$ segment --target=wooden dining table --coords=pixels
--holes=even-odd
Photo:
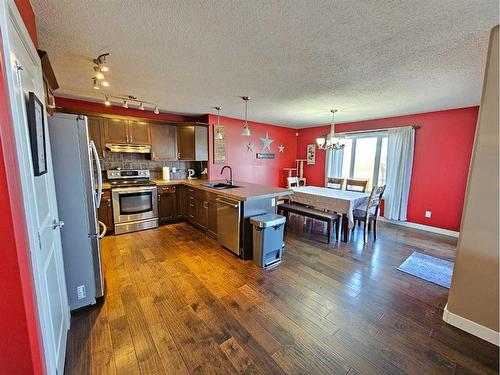
[[[291,201],[311,206],[317,209],[324,209],[342,215],[342,241],[347,242],[349,238],[349,229],[353,227],[354,223],[353,210],[363,207],[366,207],[370,193],[348,191],[344,190],[338,190],[324,187],[308,186],[304,187],[292,187],[294,194],[289,196]]]

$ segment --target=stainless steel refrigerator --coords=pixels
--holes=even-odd
[[[86,116],[56,113],[48,122],[52,153],[59,218],[65,223],[61,230],[61,237],[68,297],[71,311],[95,303],[96,299],[104,295],[104,282],[101,262],[99,225],[97,217],[97,210],[100,204],[102,189],[102,173],[96,147],[89,139]]]

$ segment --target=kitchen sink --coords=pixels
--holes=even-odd
[[[237,188],[240,186],[233,185],[226,183],[205,183],[201,185],[203,186],[216,189],[219,190],[229,189],[233,188]]]

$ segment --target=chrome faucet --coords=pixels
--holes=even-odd
[[[221,175],[222,175],[225,169],[228,168],[230,172],[230,178],[225,180],[231,185],[233,185],[233,179],[232,168],[230,166],[226,165],[221,169]]]

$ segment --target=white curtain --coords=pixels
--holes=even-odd
[[[403,221],[407,220],[407,209],[412,170],[414,149],[415,131],[412,127],[405,127],[401,128],[388,129],[387,171],[386,178],[386,187],[384,201],[384,216],[389,219]]]
[[[328,177],[341,177],[342,171],[343,149],[337,150],[332,150],[330,149],[326,151],[325,175],[325,186],[327,186],[327,181]]]

